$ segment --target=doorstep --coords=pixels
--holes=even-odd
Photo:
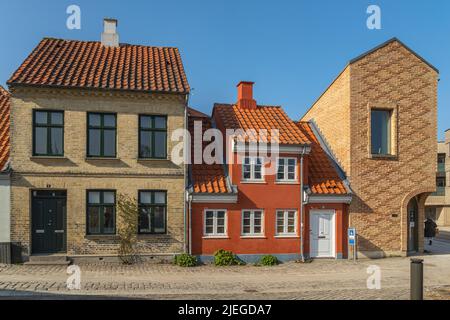
[[[47,255],[32,255],[29,257],[29,261],[28,261],[23,264],[28,265],[69,265],[71,261],[68,258],[65,254],[49,254]]]

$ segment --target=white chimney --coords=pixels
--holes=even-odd
[[[104,18],[104,28],[103,32],[101,36],[101,42],[103,46],[112,47],[118,47],[119,45],[119,36],[117,32],[117,29],[118,21],[115,19]]]

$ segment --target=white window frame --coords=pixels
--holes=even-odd
[[[244,237],[260,236],[264,236],[265,232],[264,223],[265,219],[264,218],[264,210],[260,209],[242,209],[241,214],[241,236]],[[254,226],[255,215],[256,211],[261,213],[261,231],[260,233],[256,233],[254,232],[255,224]],[[244,213],[246,212],[250,212],[250,233],[244,233]]]
[[[298,181],[297,159],[298,158],[292,157],[280,157],[276,159],[276,181],[281,182],[294,182]],[[288,170],[288,164],[289,160],[293,160],[295,161],[294,168],[294,179],[289,179],[288,176],[289,171]],[[283,160],[284,162],[284,173],[283,171],[284,178],[282,179],[278,179],[279,160]]]
[[[265,164],[264,157],[254,156],[245,156],[244,158],[243,156],[243,161],[241,167],[242,175],[241,173],[242,181],[250,181],[260,182],[265,180],[265,172],[264,168]],[[255,179],[255,173],[256,159],[260,159],[261,161],[261,178],[257,179],[256,177]],[[244,175],[244,171],[245,161],[246,159],[250,159],[250,178],[245,178]]]
[[[294,209],[279,209],[277,210],[276,211],[275,218],[276,236],[298,236],[298,211]],[[289,212],[294,212],[294,232],[290,233],[286,230],[288,230],[288,216]],[[283,232],[281,233],[278,232],[278,213],[281,213],[279,212],[283,212]]]
[[[206,209],[204,210],[203,219],[203,233],[204,237],[227,237],[228,227],[227,228],[228,221],[228,217],[227,210],[225,209]],[[206,233],[206,222],[207,212],[213,212],[213,233]],[[217,233],[217,226],[218,228],[217,222],[217,218],[218,212],[224,212],[224,233]]]

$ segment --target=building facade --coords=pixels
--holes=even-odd
[[[184,127],[187,99],[189,89],[178,49],[119,44],[115,20],[106,20],[101,42],[72,41],[44,38],[8,81],[11,93],[11,241],[21,248],[22,260],[27,261],[31,257],[44,254],[60,254],[75,259],[93,258],[98,259],[117,258],[119,246],[118,231],[123,223],[117,207],[118,198],[128,196],[139,204],[138,251],[142,256],[165,258],[184,251],[184,211],[185,173],[184,164],[175,164],[170,157],[174,144],[170,138],[173,131]]]
[[[225,130],[279,130],[279,151],[276,155],[265,153],[261,144],[267,142],[267,149],[271,149],[278,137],[259,135],[258,140],[251,136],[244,137],[239,134],[225,138],[224,165],[193,164],[191,170],[190,230],[191,252],[205,261],[211,260],[215,252],[220,249],[230,250],[243,260],[249,262],[256,262],[264,255],[273,255],[282,261],[306,258],[342,258],[347,256],[347,235],[348,205],[352,198],[350,188],[339,174],[331,158],[326,155],[310,123],[295,123],[284,112],[281,107],[257,105],[253,97],[253,83],[241,82],[238,86],[238,98],[236,104],[215,104],[212,118],[190,116],[190,127],[194,139],[199,133],[205,135],[212,126],[220,130],[223,136],[228,137]],[[202,123],[204,130],[195,132],[195,121]]]
[[[356,228],[358,236],[357,244],[360,256],[377,257],[406,254],[423,251],[423,223],[425,215],[425,199],[436,190],[435,182],[436,162],[429,154],[436,154],[437,122],[437,93],[438,71],[432,66],[397,39],[393,39],[352,60],[342,72],[306,113],[301,120],[315,123],[338,162],[342,166],[354,192],[354,197],[349,209],[349,225]]]
[[[436,178],[436,192],[430,195],[427,199],[425,204],[426,206],[426,216],[434,220],[438,225],[447,227],[450,226],[450,128],[445,133],[445,140],[438,143],[437,167]]]
[[[10,215],[10,181],[9,158],[9,150],[10,146],[9,129],[10,121],[9,117],[10,111],[10,95],[8,91],[1,86],[0,87],[0,263],[11,263]]]

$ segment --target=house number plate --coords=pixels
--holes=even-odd
[[[45,230],[36,230],[37,235],[38,234],[42,234],[45,233]]]

